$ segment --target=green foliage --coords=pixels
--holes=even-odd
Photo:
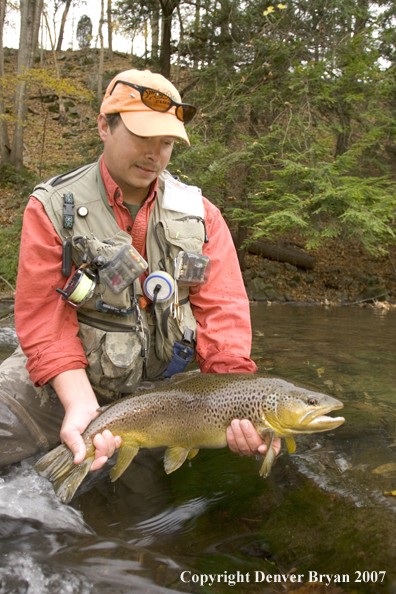
[[[15,289],[17,275],[20,237],[22,226],[22,212],[17,218],[16,223],[11,227],[0,227],[0,275],[10,283]],[[5,282],[0,279],[0,288],[8,292],[10,288]]]
[[[85,49],[89,48],[92,40],[92,21],[88,15],[82,15],[79,20],[77,25],[77,29],[76,36],[80,49]]]
[[[320,1],[292,0],[280,8],[268,2],[236,4],[228,13],[229,38],[221,38],[221,27],[212,31],[210,21],[202,18],[200,35],[207,38],[213,55],[204,52],[198,57],[206,63],[194,74],[196,85],[183,100],[200,105],[201,110],[192,126],[192,138],[198,142],[188,158],[179,150],[175,163],[219,205],[230,221],[251,228],[251,240],[261,236],[273,238],[288,232],[297,232],[304,236],[308,247],[313,247],[331,237],[355,237],[370,251],[382,250],[395,241],[396,175],[394,157],[396,153],[395,84],[395,68],[383,59],[393,57],[394,38],[387,29],[395,15],[393,4],[385,1],[380,16],[373,2],[331,0],[324,4]],[[195,41],[185,39],[186,49]],[[222,11],[231,7],[224,1]]]
[[[13,202],[14,206],[13,212],[17,215],[12,225],[8,226],[1,225],[0,230],[0,275],[5,279],[14,287],[16,286],[16,280],[18,264],[20,237],[22,225],[22,214],[32,189],[38,181],[38,177],[33,173],[25,169],[19,173],[9,164],[0,167],[1,187],[9,193],[14,196]],[[5,282],[0,279],[0,290],[9,291],[10,287]]]

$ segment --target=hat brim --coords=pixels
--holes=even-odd
[[[151,110],[149,111],[135,111],[121,112],[120,115],[126,127],[134,134],[145,137],[158,136],[174,136],[182,139],[189,147],[190,144],[183,122],[177,119],[175,115],[170,112],[162,113]]]

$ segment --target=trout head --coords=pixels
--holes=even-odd
[[[343,408],[343,403],[333,397],[298,387],[282,380],[263,398],[264,417],[266,421],[280,438],[296,434],[321,432],[335,429],[346,420],[342,417],[334,417],[326,416],[329,412]]]

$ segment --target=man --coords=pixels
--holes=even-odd
[[[190,145],[184,125],[195,113],[195,107],[183,103],[176,88],[163,76],[146,71],[129,70],[116,76],[107,88],[98,119],[98,131],[104,145],[103,154],[97,163],[49,180],[36,187],[25,211],[22,235],[15,310],[16,327],[21,348],[0,367],[0,465],[14,462],[56,444],[59,438],[72,449],[76,465],[85,458],[85,447],[81,434],[97,413],[98,406],[133,391],[147,368],[149,378],[171,369],[176,345],[181,343],[185,352],[195,344],[195,357],[203,373],[256,372],[256,366],[250,358],[251,335],[249,307],[230,234],[218,210],[194,188],[183,186],[166,172],[175,140],[180,139]],[[105,287],[100,273],[130,243],[149,264],[148,270],[119,294]],[[211,261],[211,272],[206,283],[185,287],[174,278],[174,257],[183,252],[201,254]],[[266,447],[248,420],[234,420],[227,432],[228,444],[233,451],[248,455],[265,452]],[[99,469],[121,444],[121,438],[105,431],[95,437],[96,458],[91,470]],[[141,285],[147,275],[158,270],[173,289],[171,297],[161,303],[161,282],[149,297],[143,295]]]

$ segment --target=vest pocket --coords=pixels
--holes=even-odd
[[[113,400],[118,398],[123,394],[133,393],[141,379],[142,371],[141,344],[139,338],[135,332],[106,332],[80,322],[80,329],[79,336],[82,341],[88,362],[87,375],[95,392],[107,400]]]
[[[202,246],[204,239],[204,226],[200,220],[194,218],[185,220],[167,219],[160,221],[159,225],[162,226],[164,237],[174,256],[181,250],[193,252],[202,253]]]

